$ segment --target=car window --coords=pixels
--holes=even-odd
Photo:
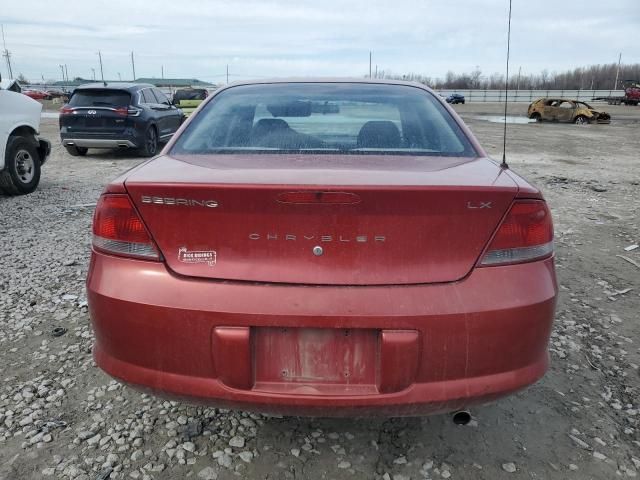
[[[239,151],[258,152],[262,151],[336,153],[390,153],[397,154],[475,156],[476,154],[469,141],[453,118],[431,94],[415,87],[395,85],[302,83],[290,84],[248,85],[229,88],[216,96],[193,121],[174,146],[173,153],[231,153]]]
[[[128,106],[130,103],[131,97],[129,92],[123,90],[103,89],[79,89],[74,92],[69,102],[69,106],[74,107],[101,107],[99,106],[111,107]]]
[[[157,102],[157,101],[151,90],[152,89],[144,89],[140,92],[143,103],[152,104],[158,103]]]
[[[157,100],[157,103],[164,104],[170,104],[168,97],[162,92],[158,89],[156,88],[152,88],[154,89],[151,89]]]
[[[561,102],[560,102],[558,106],[560,108],[567,109],[571,109],[575,108],[575,106],[573,102],[565,101]]]

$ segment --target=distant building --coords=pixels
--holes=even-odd
[[[148,83],[160,88],[180,88],[191,87],[214,88],[216,85],[196,79],[178,78],[137,78],[134,83]],[[59,81],[55,82],[55,86],[62,87],[76,87],[88,83],[102,82],[99,80],[92,80],[79,78],[77,79],[66,81]],[[104,80],[108,83],[117,83],[120,81],[114,80]]]
[[[196,79],[180,78],[139,78],[134,81],[137,83],[147,83],[155,85],[157,87],[178,87],[182,88],[187,87],[197,87],[208,88],[215,87],[216,85]]]
[[[15,79],[3,79],[1,80],[0,81],[0,89],[5,90],[13,91],[21,94],[22,88],[19,82]]]

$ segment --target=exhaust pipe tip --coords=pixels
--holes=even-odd
[[[452,416],[453,423],[457,425],[466,425],[470,422],[472,418],[471,413],[467,410],[461,410],[453,413]]]

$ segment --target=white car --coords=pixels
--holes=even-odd
[[[17,195],[31,193],[37,188],[40,178],[41,165],[46,161],[51,149],[51,145],[49,141],[38,137],[42,104],[20,93],[2,89],[0,85],[0,193],[8,195]]]

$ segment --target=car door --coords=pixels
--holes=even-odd
[[[160,135],[160,140],[166,140],[179,128],[181,116],[179,109],[172,104],[164,93],[156,88],[152,88],[153,92],[157,100],[163,123]]]
[[[575,103],[570,101],[561,101],[558,105],[556,109],[556,120],[560,122],[571,122],[573,118],[576,108]]]
[[[160,105],[158,105],[157,100],[151,88],[146,88],[139,91],[140,98],[140,102],[151,112],[151,117],[158,130],[158,135],[161,136],[163,128],[163,121],[162,114],[163,112]]]
[[[557,118],[557,106],[559,102],[553,99],[549,99],[544,102],[543,112],[542,116],[544,120],[551,121],[555,121]]]
[[[167,132],[167,122],[165,113],[168,106],[160,104],[156,96],[153,88],[146,88],[140,92],[145,99],[148,107],[152,112],[152,116],[155,124],[158,130],[158,135],[161,139]]]

